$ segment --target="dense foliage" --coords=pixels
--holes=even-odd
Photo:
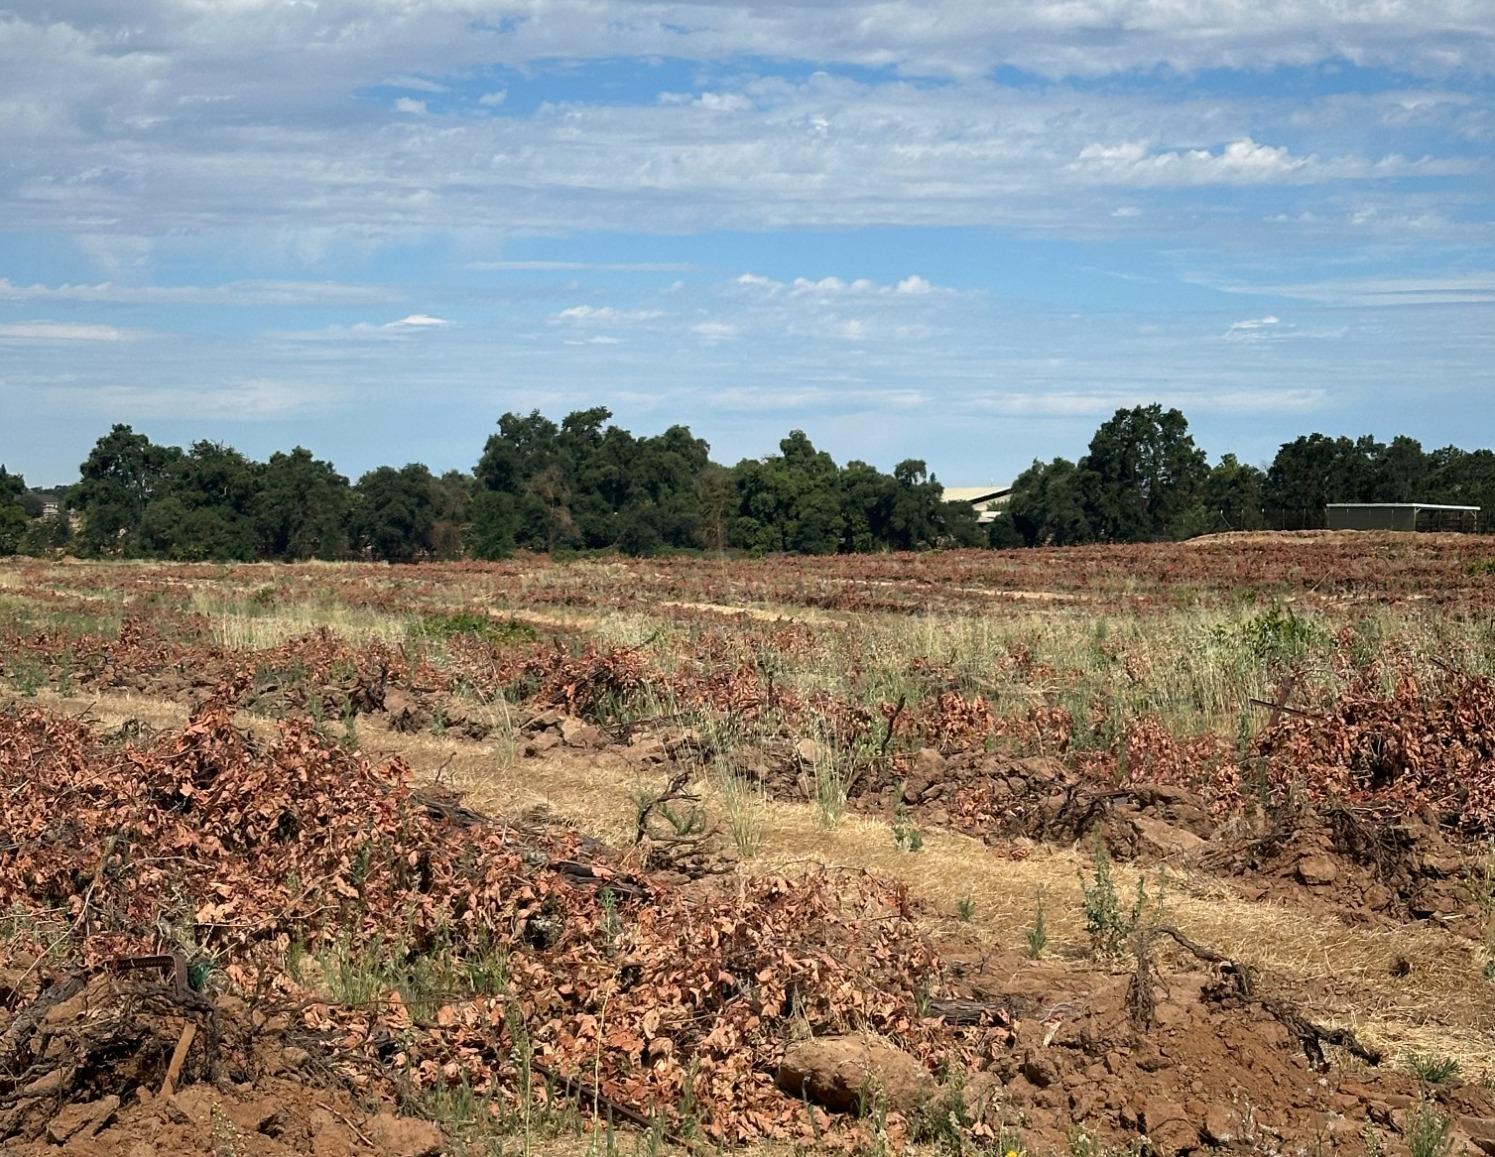
[[[1328,501],[1429,501],[1495,507],[1495,452],[1447,447],[1428,454],[1416,440],[1305,436],[1283,445],[1266,471],[1226,454],[1212,468],[1179,410],[1154,405],[1119,410],[1097,430],[1082,458],[1035,462],[1016,479],[1006,512],[985,526],[966,503],[944,501],[942,485],[920,460],[903,460],[888,474],[861,460],[839,465],[801,431],[792,431],[772,454],[726,467],[710,461],[708,445],[679,424],[642,438],[613,424],[605,407],[576,411],[557,423],[538,412],[503,414],[471,473],[434,474],[422,463],[370,470],[354,483],[300,446],[258,462],[227,446],[201,440],[186,449],[161,445],[121,424],[97,441],[72,488],[42,496],[0,465],[0,555],[71,550],[87,556],[214,560],[371,559],[396,562],[461,558],[498,559],[520,550],[541,552],[614,550],[637,556],[696,549],[812,555],[979,545],[1006,546],[1173,540],[1215,531],[1319,526]]]
[[[519,550],[617,550],[637,556],[700,548],[811,554],[985,544],[985,536],[968,504],[943,501],[943,488],[919,460],[901,462],[890,475],[859,461],[841,467],[797,430],[781,442],[779,454],[725,468],[710,461],[707,444],[681,425],[644,438],[609,423],[610,411],[600,407],[571,413],[559,425],[539,413],[503,415],[472,472],[435,475],[421,463],[375,468],[353,483],[301,446],[258,463],[230,447],[204,441],[185,449],[157,444],[119,424],[94,445],[69,496],[70,520],[65,514],[42,527],[20,505],[25,483],[0,469],[0,553],[40,553],[67,546],[76,522],[76,551],[91,556],[237,561],[366,558],[393,562],[470,557],[495,560]]]
[[[1495,452],[1483,449],[1469,452],[1451,446],[1429,453],[1414,439],[1400,435],[1386,445],[1369,436],[1331,438],[1317,432],[1283,444],[1265,472],[1226,453],[1212,469],[1188,432],[1187,421],[1179,411],[1155,405],[1119,411],[1100,428],[1078,463],[1060,457],[1048,463],[1035,461],[1015,482],[1005,534],[1012,543],[1066,545],[1088,542],[1140,542],[1170,540],[1229,530],[1322,528],[1327,502],[1422,502],[1472,505],[1495,511]]]

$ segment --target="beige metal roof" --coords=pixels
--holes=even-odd
[[[1010,495],[1012,487],[1008,485],[989,485],[973,487],[944,487],[943,498],[947,501],[961,501],[973,503],[1002,500]]]

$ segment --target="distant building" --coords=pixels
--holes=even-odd
[[[1428,530],[1477,530],[1480,507],[1426,503],[1331,503],[1326,505],[1327,528],[1331,530],[1384,530],[1405,531]]]
[[[1006,505],[1012,493],[1012,485],[989,485],[981,487],[944,487],[942,498],[946,501],[956,501],[968,503],[977,511],[979,524],[988,524],[996,519],[1002,507]]]

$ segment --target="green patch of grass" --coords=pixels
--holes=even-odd
[[[356,950],[345,940],[315,955],[327,995],[343,1003],[360,1006],[371,1004],[396,991],[417,1020],[433,1017],[443,1005],[475,996],[500,996],[508,990],[507,957],[495,947],[481,944],[459,951],[447,945],[439,945],[427,952],[415,953],[399,942],[376,939]]]
[[[468,636],[488,642],[534,642],[539,636],[533,627],[513,619],[499,620],[480,612],[462,611],[448,614],[428,615],[420,621],[419,632],[432,639],[449,639],[460,636]]]
[[[1432,1084],[1441,1084],[1456,1076],[1459,1071],[1459,1063],[1451,1058],[1432,1055],[1431,1054],[1408,1054],[1406,1062],[1407,1069],[1423,1081]]]

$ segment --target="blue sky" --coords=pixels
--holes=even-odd
[[[1299,432],[1413,434],[1430,446],[1495,444],[1495,0],[924,0],[355,0],[58,0],[0,3],[0,461],[36,484],[69,480],[95,438],[120,421],[163,441],[224,440],[256,456],[303,443],[353,476],[381,462],[469,468],[502,411],[606,406],[639,434],[684,421],[725,461],[768,453],[794,427],[844,460],[922,457],[947,484],[1006,481],[1035,456],[1076,455],[1115,407],[1157,401],[1183,408],[1202,446],[1262,463]]]

